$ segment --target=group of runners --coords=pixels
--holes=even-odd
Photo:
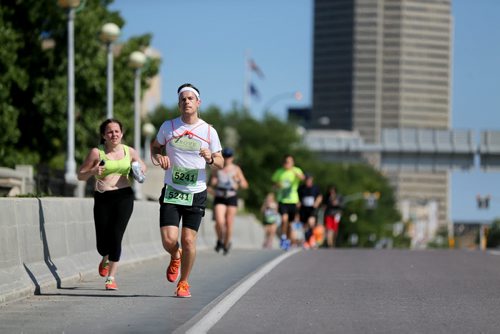
[[[306,248],[313,248],[322,245],[326,240],[326,247],[334,247],[336,237],[338,233],[343,204],[341,196],[333,184],[323,196],[318,186],[314,184],[314,177],[310,174],[306,174],[296,166],[293,155],[285,155],[282,166],[275,171],[272,177],[274,185],[273,193],[268,194],[261,209],[266,230],[266,240],[263,247],[272,247],[271,240],[274,231],[279,231],[280,248],[287,250],[292,246],[302,245]],[[318,220],[322,216],[322,221]]]
[[[201,101],[199,89],[188,83],[180,86],[177,91],[180,116],[164,121],[151,145],[151,158],[154,165],[159,166],[165,171],[164,182],[159,199],[159,223],[162,246],[171,257],[165,275],[168,282],[177,282],[175,296],[185,298],[191,297],[189,278],[196,256],[196,241],[197,233],[205,213],[209,193],[214,197],[213,209],[217,239],[214,251],[227,255],[230,251],[234,220],[238,207],[238,190],[248,188],[248,183],[240,167],[234,163],[234,151],[229,148],[222,148],[218,133],[214,128],[199,117]],[[135,149],[122,143],[123,131],[121,122],[116,119],[107,119],[100,126],[100,144],[91,149],[78,171],[78,179],[85,181],[95,177],[93,213],[94,217],[97,251],[102,257],[98,265],[98,272],[105,280],[105,290],[117,290],[116,275],[121,254],[121,242],[134,207],[133,172],[146,173],[146,165]],[[281,247],[288,250],[293,240],[290,225],[299,209],[308,240],[314,235],[316,213],[321,201],[321,196],[312,182],[312,176],[305,176],[301,169],[295,166],[293,156],[287,155],[282,166],[273,174],[274,192],[268,195],[262,207],[266,234],[265,247],[271,247],[278,229],[281,234]],[[325,228],[336,231],[338,218],[325,219]],[[141,171],[133,170],[131,165],[138,165]]]

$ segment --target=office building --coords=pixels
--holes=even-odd
[[[311,128],[355,131],[368,143],[379,143],[383,129],[424,128],[445,130],[450,128],[452,24],[451,0],[314,0],[313,102]],[[425,201],[437,202],[438,225],[446,225],[449,219],[449,172],[384,171],[395,189],[399,203],[421,203]],[[372,156],[370,160],[376,163],[377,159]]]

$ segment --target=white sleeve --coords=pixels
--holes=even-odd
[[[219,152],[223,149],[222,148],[218,134],[216,130],[212,127],[210,134],[210,144],[209,146],[212,153]]]
[[[169,127],[170,123],[169,121],[165,121],[161,126],[157,134],[156,139],[161,145],[166,145],[167,141],[168,129],[168,125]]]

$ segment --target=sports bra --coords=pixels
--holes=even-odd
[[[127,145],[123,145],[125,155],[122,159],[116,160],[111,160],[107,158],[104,149],[103,145],[98,145],[100,160],[105,160],[105,169],[101,175],[96,175],[96,179],[102,179],[107,176],[113,174],[118,174],[129,178],[131,167],[131,159],[129,151],[129,147]]]

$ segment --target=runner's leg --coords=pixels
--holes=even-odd
[[[197,232],[189,228],[184,228],[183,226],[182,230],[181,241],[183,252],[182,251],[181,268],[181,274],[180,281],[188,281],[189,276],[193,265],[195,261],[196,253],[196,240]]]
[[[237,212],[237,207],[235,206],[227,206],[226,214],[226,218],[225,231],[224,245],[225,249],[229,249],[232,237],[234,220]]]

